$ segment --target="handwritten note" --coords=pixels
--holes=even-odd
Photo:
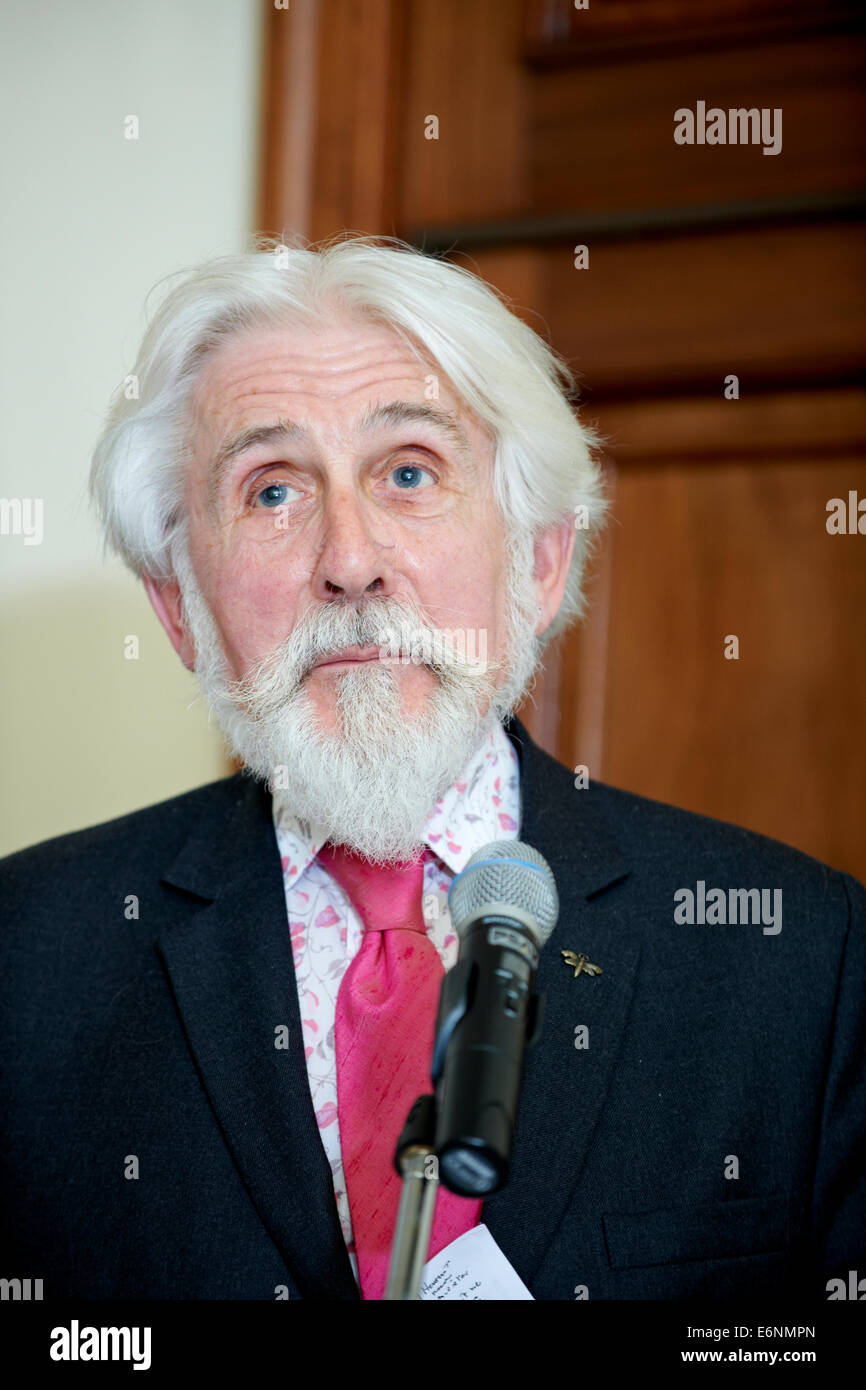
[[[419,1295],[421,1300],[474,1300],[495,1301],[532,1300],[532,1296],[494,1240],[486,1226],[482,1224],[462,1235],[428,1261],[424,1268]]]

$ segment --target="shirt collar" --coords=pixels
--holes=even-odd
[[[501,724],[497,723],[484,740],[459,777],[436,804],[426,824],[424,842],[453,874],[460,872],[476,850],[493,841],[518,838],[520,831],[519,763],[513,746]],[[321,828],[294,815],[280,795],[273,796],[273,819],[286,885],[297,882],[315,858],[327,838]]]

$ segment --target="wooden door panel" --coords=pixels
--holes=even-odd
[[[708,464],[698,456],[618,468],[613,523],[608,539],[609,605],[593,622],[607,621],[602,728],[569,726],[564,699],[557,751],[572,767],[601,755],[594,775],[653,797],[759,829],[863,877],[866,873],[863,803],[866,770],[866,535],[829,535],[826,528],[828,498],[866,497],[866,463],[862,455],[718,461]],[[599,646],[599,633],[567,639],[561,659],[560,691],[576,688],[598,680],[594,671],[580,672],[581,648]],[[739,639],[739,660],[725,659],[725,642],[733,634]]]

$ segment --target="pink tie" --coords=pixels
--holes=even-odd
[[[394,1152],[410,1108],[419,1095],[432,1092],[431,1065],[437,1007],[444,972],[438,953],[427,936],[422,913],[424,862],[428,852],[417,859],[381,868],[339,846],[325,845],[318,855],[321,863],[348,895],[362,920],[364,933],[359,951],[346,969],[338,992],[335,1023],[338,1117],[343,1164],[363,1299],[383,1299],[402,1183],[394,1167]],[[439,1187],[429,1253],[431,1257],[478,1223],[482,1202],[475,1198],[461,1198]]]

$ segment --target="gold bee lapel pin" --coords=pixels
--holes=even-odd
[[[576,953],[570,950],[562,950],[561,954],[567,965],[574,967],[574,978],[582,973],[592,976],[600,975],[604,971],[599,967],[589,962],[587,956],[583,953]]]

